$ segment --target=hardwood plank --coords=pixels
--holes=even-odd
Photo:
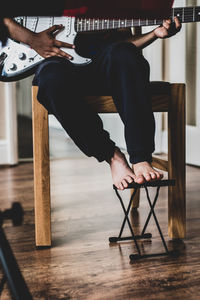
[[[4,229],[25,279],[35,300],[58,299],[100,300],[105,299],[113,300],[136,299],[172,299],[195,300],[200,297],[200,247],[200,238],[199,234],[200,222],[200,206],[199,202],[200,186],[200,169],[187,166],[187,238],[182,241],[175,241],[168,238],[168,214],[167,210],[168,204],[167,188],[162,188],[156,209],[156,213],[169,248],[179,248],[182,254],[175,258],[165,257],[148,259],[133,264],[129,263],[129,254],[136,250],[132,242],[125,242],[118,245],[110,245],[107,238],[118,233],[123,219],[123,215],[121,207],[112,188],[112,182],[109,167],[106,163],[99,164],[94,158],[87,158],[82,156],[69,159],[51,160],[52,226],[53,245],[51,249],[36,250],[34,238],[34,224],[33,163],[26,163],[10,168],[0,168],[0,196],[1,210],[9,208],[13,201],[20,201],[25,211],[23,226],[13,227],[8,220],[4,224]],[[142,191],[140,208],[132,214],[131,221],[136,228],[136,232],[140,232],[149,211],[148,204]],[[149,253],[163,250],[155,224],[152,218],[148,231],[153,234],[152,242],[144,241],[139,242],[144,252]],[[1,296],[1,300],[10,300],[10,295],[6,286]],[[122,195],[127,205],[129,197],[129,191],[124,191]],[[155,189],[151,189],[150,195],[154,195]],[[125,233],[129,233],[127,227]]]

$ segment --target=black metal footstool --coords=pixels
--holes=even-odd
[[[163,180],[157,181],[147,182],[143,184],[132,183],[125,189],[135,189],[130,199],[127,209],[126,209],[122,199],[115,185],[113,187],[120,202],[125,215],[118,237],[110,237],[109,240],[110,243],[115,243],[120,241],[133,240],[135,244],[137,250],[137,254],[131,254],[129,257],[131,261],[137,260],[138,259],[156,256],[167,255],[174,253],[174,251],[169,251],[167,246],[163,235],[157,218],[154,210],[156,203],[158,199],[159,193],[161,187],[171,186],[175,186],[175,179],[169,180]],[[135,235],[134,230],[130,222],[129,218],[129,214],[132,203],[138,189],[144,188],[146,192],[147,199],[150,207],[150,211],[148,215],[144,226],[142,231],[140,235]],[[146,254],[142,254],[137,240],[142,239],[150,239],[153,235],[150,233],[145,233],[152,214],[153,216],[161,238],[165,252],[161,253]],[[152,202],[149,195],[148,187],[155,187],[157,188],[154,200]],[[127,221],[131,234],[131,236],[126,237],[122,237],[122,234]]]

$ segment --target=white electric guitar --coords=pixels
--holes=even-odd
[[[76,38],[78,33],[83,32],[117,29],[118,28],[124,28],[140,26],[146,26],[161,25],[164,20],[138,19],[134,19],[130,20],[124,19],[82,19],[71,17],[17,17],[15,20],[25,27],[34,32],[39,32],[57,24],[64,24],[64,30],[57,34],[56,39],[65,42],[76,45]],[[26,77],[34,73],[37,66],[39,64],[45,59],[27,45],[17,42],[9,38],[7,44],[1,49],[0,56],[0,80],[5,81],[15,81]],[[182,23],[191,22],[196,22],[200,21],[200,7],[185,7],[181,8],[173,8],[172,10],[171,19],[173,20],[176,15]],[[75,49],[65,48],[60,48],[64,51],[74,57],[72,63],[79,65],[87,64],[91,62],[91,58],[87,57],[83,57],[78,54]]]

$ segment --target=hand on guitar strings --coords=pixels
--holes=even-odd
[[[171,19],[165,20],[164,21],[162,25],[154,30],[154,35],[155,33],[156,37],[164,39],[173,36],[181,30],[182,25],[178,18],[176,16],[173,23]]]
[[[50,58],[48,57],[56,56],[66,58],[73,61],[73,57],[64,51],[59,48],[75,48],[75,46],[71,44],[64,42],[56,40],[56,35],[61,32],[64,28],[64,26],[62,25],[53,25],[53,26],[45,30],[38,33],[33,33],[29,45],[30,46],[40,55],[45,58]]]

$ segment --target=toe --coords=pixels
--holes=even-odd
[[[156,173],[152,172],[150,172],[151,177],[154,181],[155,180],[158,178]]]
[[[151,173],[148,173],[144,175],[144,178],[147,180],[145,181],[149,181],[148,182],[152,180],[152,178],[150,174]]]
[[[124,190],[124,187],[122,183],[119,184],[119,189],[122,190]]]
[[[135,178],[136,183],[141,184],[145,182],[145,180],[143,176],[144,175],[140,175],[136,176],[136,180]]]
[[[159,180],[163,178],[163,174],[158,172],[156,172],[157,178]]]
[[[126,180],[128,183],[132,183],[134,180],[129,174],[127,177],[126,175]]]
[[[124,180],[126,179],[122,180],[123,187],[126,188],[128,187],[128,184],[126,180]]]

